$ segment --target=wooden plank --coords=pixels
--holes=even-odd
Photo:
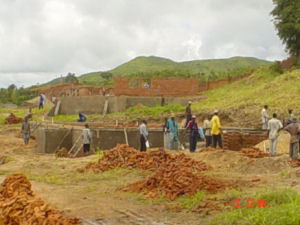
[[[56,146],[55,153],[56,151],[56,150],[60,149],[61,145],[67,136],[72,132],[73,128],[72,126],[72,128],[68,130],[68,131],[64,136],[57,147]]]
[[[124,133],[126,144],[129,145],[127,133],[126,128],[124,128]]]
[[[56,106],[54,114],[55,116],[58,115],[61,104],[61,100],[59,100],[56,105]]]
[[[108,110],[108,100],[106,99],[104,104],[103,115],[106,115]]]
[[[79,136],[72,147],[68,153],[69,155],[71,153],[76,146],[79,141],[81,137],[81,135],[79,135]]]

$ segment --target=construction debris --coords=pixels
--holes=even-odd
[[[89,154],[85,154],[81,148],[80,150],[75,157],[74,154],[68,153],[69,151],[64,147],[60,149],[55,152],[56,157],[63,158],[76,158],[86,156]]]
[[[5,124],[15,124],[22,123],[23,121],[23,119],[21,118],[16,117],[12,112],[8,117],[5,118],[4,123]]]
[[[156,173],[150,177],[129,185],[124,191],[141,192],[145,193],[144,197],[145,199],[150,197],[153,198],[157,197],[162,194],[171,200],[173,200],[180,196],[188,196],[194,194],[199,190],[203,190],[209,193],[215,193],[219,191],[224,190],[227,188],[233,188],[237,186],[232,182],[212,178],[202,175],[196,175],[189,171],[185,168],[180,167],[180,165],[175,161],[169,164],[162,168],[158,169]]]
[[[68,150],[64,147],[60,149],[55,152],[56,157],[65,157],[66,158],[71,156],[68,154]]]
[[[16,224],[25,225],[44,225],[48,224],[55,225],[71,225],[80,224],[80,220],[76,218],[70,218],[66,217],[63,213],[57,210],[52,209],[49,205],[42,200],[35,197],[33,192],[31,188],[31,184],[25,176],[21,174],[15,174],[11,175],[5,179],[0,190],[0,224],[13,225],[18,225]]]
[[[290,159],[289,162],[292,167],[300,167],[300,159],[294,160]]]
[[[211,169],[209,165],[205,163],[200,161],[196,161],[187,156],[183,153],[177,154],[170,154],[165,152],[163,148],[155,149],[149,152],[141,152],[127,145],[123,144],[119,144],[114,148],[110,151],[104,152],[104,156],[95,163],[89,163],[86,167],[79,170],[80,172],[91,171],[96,173],[105,171],[110,169],[119,168],[135,168],[153,171],[155,171],[160,168],[163,167],[163,168],[172,163],[176,163],[179,167],[188,171],[195,171],[199,172]]]
[[[224,207],[232,206],[232,203],[235,201],[230,201],[223,199],[219,199],[215,197],[213,198],[205,198],[201,199],[202,204],[198,205],[194,210],[191,211],[205,215],[210,215],[219,211],[222,211]]]
[[[267,157],[270,155],[262,151],[258,148],[254,147],[249,147],[251,148],[244,148],[240,150],[240,152],[241,154],[250,158],[260,158]]]

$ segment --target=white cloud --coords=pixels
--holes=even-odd
[[[78,74],[93,71],[110,69],[134,57],[142,55],[157,55],[179,61],[196,59],[221,58],[242,55],[274,60],[286,57],[282,45],[275,32],[269,13],[273,8],[271,0],[204,0],[200,1],[196,0],[88,0],[26,0],[0,0],[0,87],[4,87],[12,83],[29,85],[50,80],[54,77],[71,72]]]

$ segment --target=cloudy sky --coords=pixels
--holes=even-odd
[[[283,59],[286,55],[283,47],[277,36],[269,14],[273,7],[271,0],[150,0],[0,0],[0,87],[5,87],[12,83],[26,86],[47,81],[66,73],[73,72],[77,75],[88,72],[111,69],[137,56],[144,55],[152,55],[166,57],[176,61],[215,58],[225,58],[233,56],[252,56],[264,59],[273,60]]]

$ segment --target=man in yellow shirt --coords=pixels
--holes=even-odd
[[[217,143],[220,148],[223,148],[222,144],[221,129],[220,131],[221,127],[220,120],[218,116],[218,110],[215,110],[211,122],[211,127],[212,141],[212,145],[215,149],[217,147]]]

